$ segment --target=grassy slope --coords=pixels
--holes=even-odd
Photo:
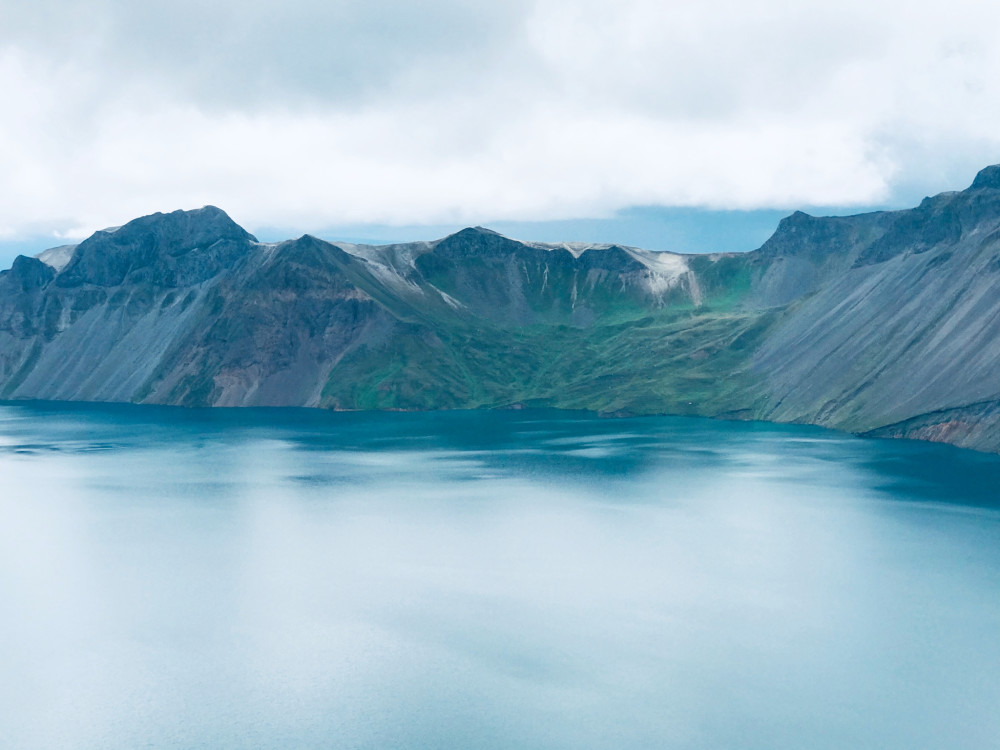
[[[751,352],[773,320],[773,314],[741,311],[738,303],[750,288],[749,268],[740,258],[715,259],[696,259],[696,270],[704,299],[698,307],[684,295],[669,295],[660,310],[640,307],[633,298],[619,296],[616,305],[608,283],[581,290],[579,279],[561,269],[548,275],[544,294],[533,284],[526,284],[526,300],[536,320],[546,321],[524,326],[504,326],[477,315],[459,315],[394,306],[400,325],[393,336],[350,352],[332,370],[320,404],[331,408],[363,409],[489,408],[527,404],[622,414],[659,413],[750,416],[759,390],[745,365]],[[578,302],[599,313],[596,322],[585,327],[547,322],[569,311],[570,285],[577,282]],[[458,294],[462,287],[442,274],[428,279]]]

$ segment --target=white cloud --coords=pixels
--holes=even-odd
[[[79,3],[42,0],[30,5],[0,2],[7,25],[0,32],[0,225],[10,232],[84,232],[153,211],[215,203],[247,226],[275,225],[308,228],[350,223],[463,223],[608,215],[624,205],[655,204],[742,208],[864,204],[910,199],[910,193],[962,186],[980,166],[1000,157],[1000,47],[993,39],[1000,11],[985,3],[957,0],[946,9],[921,3],[699,2],[552,0],[503,4],[454,0],[414,3],[142,3],[106,0],[83,11]]]

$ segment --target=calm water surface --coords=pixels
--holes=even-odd
[[[672,418],[609,420],[548,412],[397,414],[327,414],[296,410],[190,411],[158,408],[5,404],[0,413],[0,746],[13,749],[70,748],[643,748],[995,750],[1000,740],[1000,458],[933,445],[860,439],[822,430]]]

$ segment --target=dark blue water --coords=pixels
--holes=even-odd
[[[192,411],[153,408],[6,404],[0,408],[0,742],[3,748],[489,748],[990,749],[1000,745],[1000,458],[935,445],[861,439],[816,429],[669,418],[610,420],[549,412],[394,414],[329,414],[300,410]]]

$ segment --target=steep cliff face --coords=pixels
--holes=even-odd
[[[199,405],[299,405],[338,408],[445,408],[497,406],[528,402],[622,411],[696,410],[667,378],[656,378],[657,357],[685,357],[692,341],[706,352],[721,350],[747,326],[698,328],[685,322],[703,302],[697,276],[684,257],[611,246],[564,247],[524,244],[482,229],[467,229],[436,242],[384,247],[337,246],[309,236],[278,244],[259,243],[216,208],[152,215],[97,234],[76,247],[60,270],[35,259],[21,258],[0,277],[0,397],[9,398],[68,399]],[[623,378],[644,383],[614,392],[608,385]],[[689,377],[708,382],[696,358]],[[621,357],[629,357],[628,376]]]
[[[912,426],[914,436],[940,435],[952,443],[993,449],[1000,445],[989,432],[978,406],[969,412],[969,424],[958,430],[962,409],[1000,399],[1000,189],[979,178],[970,190],[927,198],[918,209],[869,216],[873,230],[831,249],[842,254],[850,265],[827,275],[812,294],[792,304],[754,357],[754,369],[765,377],[767,399],[757,413],[765,419],[817,423],[854,431],[882,430],[884,434],[910,435],[906,422],[920,416],[921,427]],[[941,412],[941,424],[954,424],[937,434],[929,428],[934,412]]]
[[[477,408],[532,404],[620,413],[679,413],[817,423],[877,435],[940,440],[987,450],[1000,448],[1000,169],[991,166],[965,191],[934,196],[912,210],[824,218],[793,213],[760,249],[751,253],[685,256],[610,245],[524,243],[477,227],[433,242],[376,246],[336,245],[308,236],[282,243],[260,243],[216,208],[149,216],[33,258],[20,257],[0,277],[0,398],[63,399],[197,405],[297,405],[344,409]]]

